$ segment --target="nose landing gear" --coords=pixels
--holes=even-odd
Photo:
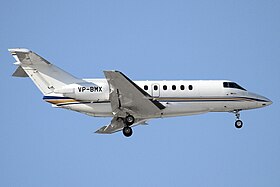
[[[235,110],[237,111],[234,111],[236,117],[235,126],[235,127],[239,129],[242,128],[243,124],[243,123],[240,119],[240,112],[239,114],[240,110]]]
[[[243,126],[243,122],[240,120],[236,120],[235,123],[235,127],[237,128],[241,128]]]

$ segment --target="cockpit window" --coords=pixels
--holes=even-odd
[[[237,84],[233,82],[224,82],[223,85],[224,88],[233,88],[242,90],[246,91],[247,90]]]

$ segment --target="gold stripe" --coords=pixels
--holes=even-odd
[[[59,99],[60,100],[45,100],[48,102],[54,104],[59,104],[73,102],[79,102],[73,99],[67,99],[63,100]]]

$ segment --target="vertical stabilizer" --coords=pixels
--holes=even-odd
[[[79,83],[84,81],[77,78],[52,64],[40,56],[33,52],[27,49],[18,48],[14,49],[9,49],[16,61],[14,64],[19,66],[12,76],[20,77],[24,77],[29,76],[35,84],[40,90],[44,95],[51,93],[56,89],[60,88],[63,86],[74,83]]]

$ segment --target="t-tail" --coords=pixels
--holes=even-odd
[[[63,86],[75,83],[85,82],[81,79],[79,79],[52,64],[37,54],[27,49],[19,48],[9,49],[16,61],[14,64],[19,66],[13,74],[13,76],[18,77],[30,77],[34,83],[43,94],[46,95],[50,94],[63,87]]]

